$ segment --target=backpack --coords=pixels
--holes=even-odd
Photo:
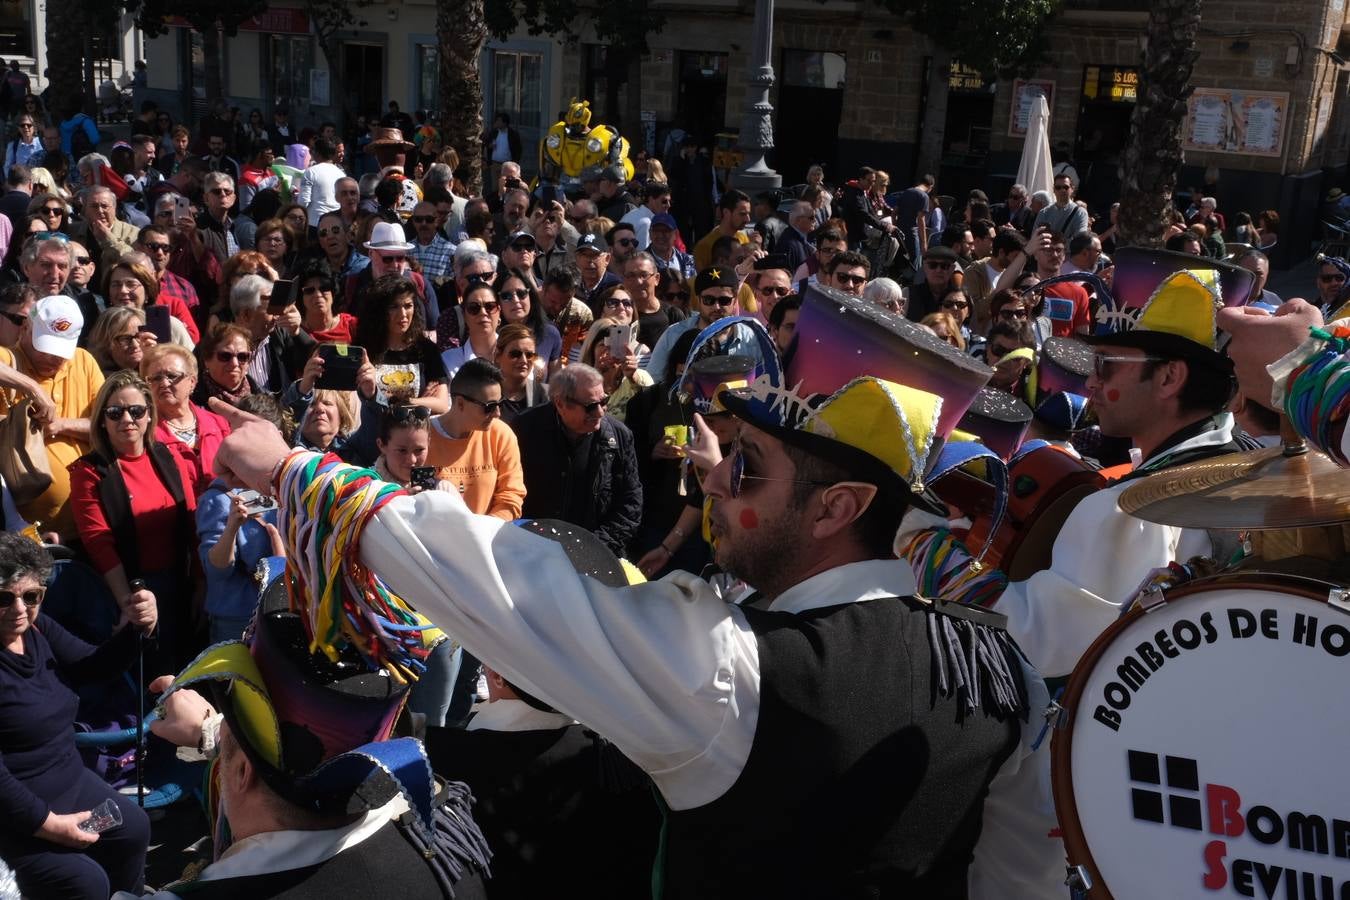
[[[75,126],[71,138],[72,157],[71,164],[77,163],[80,159],[96,150],[96,143],[90,140],[87,128],[92,122],[86,114],[78,114],[73,121]]]

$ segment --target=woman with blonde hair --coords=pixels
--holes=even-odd
[[[145,314],[139,307],[109,307],[98,316],[89,334],[86,349],[94,356],[105,376],[121,370],[138,371],[145,351],[155,343],[154,336],[140,330],[145,325]]]
[[[959,324],[954,316],[947,312],[940,311],[931,313],[923,318],[920,324],[926,327],[935,335],[960,351],[965,352],[966,346]]]

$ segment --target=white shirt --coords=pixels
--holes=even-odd
[[[1121,511],[1117,497],[1134,482],[1117,483],[1082,499],[1065,521],[1053,545],[1051,566],[1023,581],[1010,583],[993,608],[1008,617],[1008,630],[1039,671],[1051,678],[1069,674],[1090,643],[1120,616],[1121,609],[1150,570],[1213,551],[1207,531],[1148,523]],[[1222,444],[1231,439],[1231,415],[1227,425],[1187,440],[1165,452]]]
[[[426,492],[392,499],[368,524],[360,545],[361,561],[382,575],[388,585],[506,679],[605,736],[650,775],[672,810],[692,809],[717,799],[734,784],[747,762],[757,723],[761,676],[757,642],[739,607],[724,602],[705,580],[677,571],[658,581],[614,589],[576,573],[561,547],[496,518],[472,515],[456,493]],[[1052,826],[1049,795],[1035,797],[1041,769],[1026,760],[1046,699],[1044,684],[1033,676],[1029,681],[1031,715],[1022,742],[991,785],[991,792],[1016,792],[1015,799],[989,806],[999,821],[985,822],[989,834],[1020,836],[1018,845],[992,839],[976,851],[976,868],[987,873],[983,883],[998,884],[997,872],[1029,869],[1024,854],[1035,848],[1062,882],[1062,848],[1057,841],[1039,840]],[[917,587],[909,565],[899,560],[869,560],[815,574],[774,599],[769,609],[796,614],[830,605],[912,595]],[[1046,896],[1044,884],[1026,897]],[[1009,896],[992,891],[981,897]]]
[[[494,700],[479,706],[465,728],[466,731],[485,730],[507,732],[556,730],[575,724],[575,720],[560,713],[540,710],[517,698]]]
[[[509,137],[509,133],[507,129],[501,129],[495,132],[495,137],[493,143],[492,161],[498,163],[512,161],[510,150]]]
[[[297,203],[306,207],[310,226],[317,227],[321,215],[339,209],[335,188],[337,181],[348,176],[340,167],[330,162],[320,162],[304,170],[299,177],[299,183],[296,198]]]
[[[633,226],[639,249],[646,250],[650,243],[650,227],[651,221],[655,214],[650,208],[642,204],[625,214],[620,221]]]
[[[477,358],[470,341],[466,339],[461,346],[450,348],[442,353],[442,359],[447,375],[447,379],[453,378],[460,368],[468,361]]]

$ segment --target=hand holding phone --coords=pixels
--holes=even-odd
[[[410,484],[415,487],[418,487],[424,490],[435,490],[437,482],[436,467],[432,466],[415,466],[411,468]]]
[[[170,320],[171,316],[169,307],[156,304],[143,308],[146,322],[142,330],[153,335],[159,344],[166,344],[172,342],[172,329]]]
[[[363,348],[355,345],[335,343],[326,343],[319,346],[318,353],[323,361],[323,372],[315,382],[315,388],[349,391],[357,390],[358,373],[362,366],[365,357]]]

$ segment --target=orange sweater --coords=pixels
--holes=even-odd
[[[444,433],[438,419],[433,419],[429,431],[429,450],[426,465],[438,467],[437,479],[449,481],[459,490],[468,508],[475,513],[489,515],[509,521],[519,518],[526,492],[517,440],[514,431],[499,419],[494,419],[486,430],[472,432],[464,438],[451,438]]]

